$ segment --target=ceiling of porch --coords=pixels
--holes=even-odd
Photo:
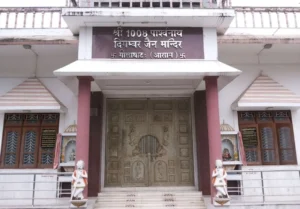
[[[54,77],[53,71],[75,61],[77,58],[78,49],[77,45],[33,45],[32,48],[33,51],[26,49],[21,45],[2,45],[0,48],[0,60],[1,66],[0,77],[22,77],[27,78],[32,76],[35,72],[37,57],[37,66],[36,77]],[[300,63],[300,49],[299,45],[291,44],[275,44],[270,46],[261,44],[219,44],[219,59],[220,61],[233,66],[241,70],[249,70],[253,69],[266,70],[283,70],[287,68],[295,69],[299,69]],[[122,80],[114,79],[106,80],[96,79],[93,85],[93,91],[102,90],[108,93],[115,93],[120,92],[128,94],[139,88],[141,95],[153,90],[161,89],[166,94],[171,94],[180,90],[183,93],[192,92],[196,89],[204,89],[205,87],[202,77],[191,79],[178,79],[174,80],[162,79],[158,80],[152,79],[139,80],[133,79]],[[234,78],[227,77],[220,77],[219,82],[220,89]]]

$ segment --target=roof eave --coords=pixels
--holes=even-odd
[[[241,111],[260,110],[298,110],[300,107],[300,103],[242,103],[236,102],[231,105],[232,110]]]
[[[16,113],[33,112],[39,112],[39,113],[43,112],[47,113],[45,112],[65,113],[67,112],[67,108],[61,105],[59,106],[1,106],[0,108],[0,112],[4,112],[7,113],[11,112]]]

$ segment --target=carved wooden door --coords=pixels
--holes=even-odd
[[[146,99],[142,100],[107,100],[107,126],[106,149],[106,171],[105,186],[122,186],[126,187],[133,186],[164,186],[193,185],[193,156],[190,111],[190,103],[189,99],[163,99],[153,100]]]

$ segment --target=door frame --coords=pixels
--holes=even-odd
[[[103,105],[102,132],[101,153],[101,161],[100,159],[101,165],[100,174],[99,178],[100,184],[101,186],[100,191],[102,191],[106,188],[110,188],[104,186],[105,184],[105,158],[107,130],[107,109],[106,105],[107,103],[107,99],[144,99],[146,100],[147,98],[152,99],[185,98],[189,98],[190,100],[191,123],[192,133],[193,147],[194,179],[194,186],[198,191],[198,173],[197,152],[196,138],[195,127],[195,119],[194,102],[194,98],[193,94],[179,95],[173,95],[169,96],[163,95],[157,95],[154,97],[150,97],[152,96],[147,97],[144,95],[107,95],[103,94]],[[129,191],[133,189],[129,187],[124,188],[122,187],[118,187],[123,189],[124,190],[128,190]],[[182,189],[186,188],[182,185]],[[146,188],[150,188],[152,187],[148,187]]]

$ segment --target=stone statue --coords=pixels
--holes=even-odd
[[[88,183],[88,178],[86,170],[84,170],[84,161],[80,160],[76,163],[77,168],[73,173],[72,177],[73,179],[72,183],[73,187],[71,198],[73,200],[82,200],[84,199],[83,192]]]
[[[223,168],[223,164],[221,160],[216,160],[216,167],[213,171],[212,178],[212,183],[214,187],[215,187],[217,191],[216,198],[224,198],[229,199],[229,197],[227,189],[227,179],[226,181],[227,174],[226,170]]]

